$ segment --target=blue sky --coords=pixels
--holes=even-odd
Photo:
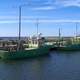
[[[78,26],[77,34],[80,34],[80,27],[79,29],[80,23],[80,0],[0,0],[0,36],[18,36],[18,22],[19,10],[19,6],[22,5],[22,31],[21,34],[23,36],[29,36],[36,35],[37,31],[36,33],[36,20],[38,17],[39,21],[39,33],[42,33],[44,37],[45,36],[58,36],[58,29],[61,28],[61,35],[64,36],[75,36],[76,26],[76,22],[78,22],[77,26]],[[25,3],[26,5],[27,6],[23,6]]]

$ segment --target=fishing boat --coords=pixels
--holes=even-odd
[[[58,45],[54,46],[52,49],[52,50],[59,51],[80,51],[80,43],[76,43],[78,42],[77,39],[77,23],[76,26],[76,33],[75,42],[71,43],[73,42],[71,40],[69,40],[67,45],[67,41],[65,45],[62,45],[63,40],[61,43],[61,32],[59,27],[59,40],[58,38],[59,42],[58,40]]]
[[[57,47],[59,46],[52,48],[52,50],[59,51],[80,51],[80,44],[76,45],[76,44],[72,45],[64,46]]]
[[[0,50],[0,58],[3,59],[18,59],[31,58],[42,56],[50,54],[49,53],[49,51],[52,46],[50,45],[42,44],[44,45],[39,44],[41,45],[35,44],[31,44],[29,43],[28,47],[23,50],[24,49],[20,50],[11,50],[13,49],[7,50]],[[11,49],[11,46],[10,47]]]
[[[25,44],[21,43],[21,6],[19,9],[19,34],[18,41],[16,45],[12,45],[11,43],[11,45],[3,46],[3,47],[0,51],[0,58],[3,59],[20,59],[29,58],[43,56],[49,54],[49,49],[53,46],[51,45],[46,45],[44,41],[41,37],[40,35],[42,34],[38,34],[38,19],[37,22],[37,37],[35,38],[30,38],[28,44],[27,43],[25,48],[22,46]]]

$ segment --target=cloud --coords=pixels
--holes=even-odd
[[[80,0],[56,0],[55,3],[56,6],[62,7],[66,7],[73,6],[80,7]]]
[[[62,20],[63,19],[59,20],[40,20],[40,22],[44,22],[55,23],[69,23],[67,22],[73,23],[80,22],[80,20],[64,20],[66,19]]]
[[[12,23],[10,24],[14,23],[18,23],[18,20],[2,20],[4,21],[0,21],[0,24],[7,24],[5,23],[9,24]]]
[[[41,1],[41,0],[38,1],[36,0],[35,3],[30,4],[34,7],[31,7],[32,10],[54,10],[56,8],[54,7],[56,6],[52,5],[54,1],[52,0],[45,0]]]
[[[0,16],[0,20],[3,20],[6,19],[4,20],[8,19],[6,20],[11,19],[18,19],[18,16]]]
[[[73,23],[80,22],[80,20],[53,20],[47,19],[43,19],[41,20],[40,18],[39,23]],[[5,21],[0,21],[0,24],[2,24],[6,23],[4,24],[8,23],[11,24],[9,23],[14,23],[12,24],[17,23],[17,25],[19,21],[17,20],[3,20]],[[36,20],[22,20],[22,23],[36,23],[38,21]]]
[[[60,8],[73,6],[76,7],[80,7],[80,0],[49,0],[45,2],[45,5],[53,7],[53,9],[57,9]]]
[[[33,8],[33,10],[54,10],[56,8],[52,6],[43,6],[45,7],[41,7]]]
[[[39,22],[42,23],[67,23],[68,22],[73,23],[80,22],[80,20],[76,20],[68,19],[49,19],[44,17],[46,16],[22,16],[22,23],[34,23],[38,21],[35,19],[39,18]],[[18,25],[19,21],[19,17],[17,16],[0,16],[0,24],[4,24],[9,23],[9,24],[12,23],[10,24],[14,23],[12,24],[17,23]]]
[[[0,16],[0,21],[9,21],[7,20],[11,21],[16,20],[18,21],[19,20],[19,16]],[[24,20],[33,20],[38,18],[41,19],[48,17],[45,15],[46,16],[42,15],[44,16],[21,16],[21,19]]]

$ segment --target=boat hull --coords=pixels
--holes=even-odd
[[[12,52],[0,52],[0,55],[1,59],[17,59],[30,58],[42,56],[49,54],[49,51],[52,46],[43,46],[36,49],[26,50]]]
[[[67,46],[63,47],[54,47],[53,50],[58,51],[80,51],[80,46]]]

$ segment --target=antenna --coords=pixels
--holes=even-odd
[[[76,23],[76,42],[77,40],[77,33],[78,27],[78,23]]]
[[[38,32],[39,20],[38,18],[36,23],[37,29],[37,39],[38,37],[39,32],[38,34]]]
[[[38,32],[39,20],[40,19],[36,19],[36,23],[37,33],[37,43],[39,47],[39,43],[38,38],[39,40]]]
[[[59,48],[60,46],[60,42],[61,34],[61,30],[59,26]]]

